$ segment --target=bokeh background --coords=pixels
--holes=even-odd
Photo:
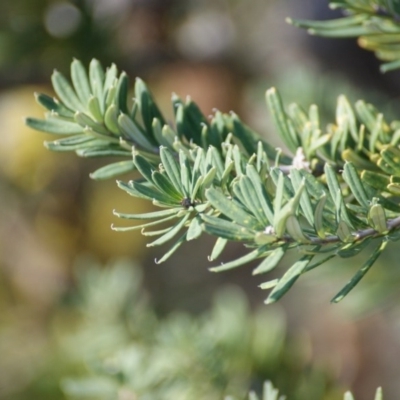
[[[84,295],[78,291],[80,265],[97,263],[96,272],[86,277],[94,287],[114,278],[123,285],[125,275],[111,274],[113,261],[124,258],[142,278],[148,312],[157,316],[160,331],[176,312],[191,314],[192,325],[199,323],[228,283],[242,289],[230,292],[234,299],[230,303],[239,321],[241,304],[247,303],[250,310],[268,309],[262,333],[272,349],[280,339],[271,325],[283,323],[289,349],[283,357],[296,359],[296,365],[289,368],[286,361],[278,362],[268,369],[249,367],[264,349],[260,343],[253,356],[238,354],[239,365],[245,365],[249,378],[242,386],[266,379],[273,379],[289,392],[294,376],[308,375],[316,368],[320,377],[309,380],[326,399],[339,399],[339,394],[350,387],[360,399],[371,398],[376,387],[382,385],[388,399],[400,398],[400,326],[398,254],[395,247],[383,257],[357,289],[340,305],[330,305],[329,300],[356,270],[357,262],[337,261],[303,278],[279,305],[263,306],[265,295],[256,285],[271,277],[252,278],[250,267],[217,275],[209,272],[207,259],[212,243],[207,238],[188,244],[163,265],[155,265],[153,261],[164,249],[149,252],[139,233],[118,233],[111,231],[110,224],[115,221],[112,209],[127,212],[146,210],[149,206],[128,196],[117,188],[114,181],[94,182],[89,179],[88,174],[101,165],[101,160],[81,160],[74,154],[56,154],[46,151],[41,143],[49,137],[24,127],[23,117],[43,115],[33,98],[34,91],[53,93],[49,83],[54,68],[68,75],[70,61],[75,57],[88,64],[91,58],[98,58],[105,66],[114,62],[132,78],[138,76],[145,79],[166,116],[172,115],[170,96],[173,91],[183,97],[190,95],[207,116],[216,108],[224,112],[234,111],[276,146],[281,145],[271,127],[264,102],[264,91],[271,86],[278,87],[286,102],[295,101],[307,107],[314,102],[319,105],[325,121],[333,120],[336,97],[343,92],[352,100],[363,98],[376,104],[390,116],[399,116],[400,77],[398,73],[380,75],[373,55],[358,49],[353,40],[325,40],[311,37],[285,23],[285,17],[323,19],[336,17],[325,1],[317,0],[16,0],[0,2],[0,385],[0,399],[65,399],[59,381],[70,376],[85,376],[88,344],[75,336],[97,318],[101,321],[103,310],[118,297],[114,288],[97,295],[103,301],[83,312],[79,302]],[[223,259],[236,256],[244,250],[237,244],[229,247]],[[99,323],[87,335],[95,338],[105,327]],[[293,395],[295,399],[306,399],[307,390]],[[119,337],[109,334],[112,348]],[[119,392],[120,399],[134,399],[128,394]],[[275,274],[282,274],[287,264],[282,264]]]

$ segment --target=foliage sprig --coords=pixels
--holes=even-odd
[[[274,148],[248,127],[234,114],[217,112],[208,120],[192,100],[183,101],[175,95],[171,98],[175,119],[172,124],[167,123],[144,82],[136,79],[133,100],[129,96],[129,80],[124,72],[118,74],[115,64],[105,71],[95,59],[90,64],[88,74],[80,61],[74,60],[71,66],[71,84],[59,71],[53,74],[52,81],[58,100],[42,94],[36,94],[36,100],[48,110],[45,120],[28,118],[26,123],[34,129],[62,136],[58,140],[45,143],[49,149],[57,151],[74,151],[81,157],[120,157],[121,161],[108,164],[91,174],[93,179],[104,179],[136,170],[141,178],[127,182],[118,181],[118,186],[132,196],[149,200],[161,210],[143,214],[127,214],[115,211],[117,217],[140,221],[139,225],[126,228],[114,227],[115,230],[141,229],[144,235],[157,238],[147,245],[156,246],[174,240],[170,250],[157,261],[164,262],[185,242],[196,239],[204,232],[218,238],[209,259],[214,260],[219,257],[228,241],[241,241],[250,251],[244,256],[213,268],[213,272],[227,270],[255,260],[262,260],[252,273],[261,274],[274,269],[289,250],[298,251],[299,258],[281,278],[261,284],[262,289],[272,289],[266,303],[273,303],[282,297],[302,274],[318,267],[334,257],[352,257],[364,250],[372,242],[376,242],[374,250],[356,274],[332,300],[338,302],[355,286],[371,267],[390,241],[399,239],[400,209],[398,198],[400,191],[400,121],[387,123],[381,113],[369,104],[359,100],[353,108],[344,96],[339,97],[336,110],[336,120],[325,127],[321,126],[317,105],[313,105],[307,110],[294,103],[285,108],[277,89],[267,90],[266,99],[273,122],[288,151]]]
[[[386,62],[381,67],[381,71],[386,72],[400,68],[400,53],[399,49],[400,27],[400,3],[396,0],[342,0],[338,1],[330,1],[330,7],[333,9],[340,9],[344,11],[344,17],[332,20],[322,21],[300,20],[287,19],[288,22],[299,27],[306,28],[310,34],[331,38],[358,38],[358,42],[359,46],[368,50],[373,51],[378,58]]]

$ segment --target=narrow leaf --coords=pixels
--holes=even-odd
[[[268,272],[275,268],[282,259],[286,252],[287,248],[287,246],[281,246],[272,251],[253,271],[251,274],[256,275]]]
[[[215,208],[233,221],[240,225],[247,227],[251,229],[255,229],[260,228],[259,222],[242,208],[235,203],[231,200],[227,199],[224,194],[220,191],[214,188],[209,188],[206,192],[206,196],[209,201],[212,205]]]
[[[90,174],[90,177],[95,180],[102,180],[111,178],[131,171],[135,169],[134,163],[131,160],[127,161],[122,161],[110,164],[100,168]]]
[[[52,75],[51,79],[52,81],[53,87],[57,95],[63,104],[73,111],[85,111],[85,108],[81,102],[76,95],[73,89],[67,79],[59,72],[55,70]]]
[[[337,303],[343,299],[359,282],[365,275],[379,257],[386,247],[389,241],[385,240],[380,243],[380,244],[373,253],[367,261],[363,266],[353,277],[337,294],[332,300],[332,302]]]
[[[160,147],[160,155],[163,166],[168,176],[176,190],[183,193],[183,189],[181,183],[181,179],[178,165],[176,161],[170,151],[164,147]]]
[[[274,123],[278,130],[278,132],[289,148],[294,154],[299,146],[298,138],[293,137],[288,125],[287,121],[287,117],[284,110],[283,106],[282,101],[279,94],[275,88],[270,88],[266,93],[266,97],[268,106],[273,119]]]
[[[148,213],[138,214],[128,214],[116,212],[114,209],[113,214],[119,217],[119,218],[137,220],[142,220],[153,219],[161,217],[165,217],[171,215],[175,215],[180,210],[175,208],[173,209],[169,209],[158,211]]]
[[[160,237],[154,241],[145,245],[148,247],[152,247],[156,246],[161,245],[172,239],[183,227],[189,218],[190,217],[190,213],[186,213],[183,218],[174,225],[170,230]]]
[[[267,250],[268,246],[261,246],[253,251],[237,259],[227,263],[221,264],[220,266],[211,268],[209,270],[213,272],[219,272],[224,271],[235,268],[244,264],[246,264],[260,257]]]
[[[91,92],[95,97],[99,99],[99,103],[102,114],[104,112],[103,91],[104,71],[99,61],[93,58],[89,66],[89,76],[91,88]]]
[[[256,232],[240,226],[229,221],[214,217],[202,214],[201,217],[204,222],[203,228],[206,233],[233,241],[253,241]]]
[[[279,300],[293,285],[304,271],[307,266],[310,262],[313,259],[314,255],[305,255],[291,267],[280,279],[278,283],[269,295],[266,301],[267,305],[273,303]]]
[[[361,206],[368,209],[369,205],[369,200],[361,180],[359,177],[357,172],[353,164],[348,162],[344,164],[343,176],[344,180],[345,180],[356,199]]]
[[[80,100],[83,105],[87,105],[91,94],[91,90],[89,84],[88,76],[87,75],[86,70],[83,65],[79,60],[76,59],[75,58],[71,64],[71,77],[74,88]]]
[[[83,132],[83,128],[78,124],[74,122],[71,122],[59,119],[49,119],[45,120],[28,117],[25,121],[26,125],[36,130],[53,134],[62,135],[78,134]]]
[[[48,110],[53,112],[63,117],[69,118],[73,118],[74,116],[74,112],[70,110],[62,104],[57,100],[51,97],[44,94],[38,93],[35,92],[34,95],[37,102]]]
[[[193,218],[189,226],[187,234],[187,241],[190,241],[196,239],[201,236],[202,233],[201,220],[199,217],[194,217],[196,218]]]
[[[226,245],[228,242],[228,240],[224,238],[220,237],[218,237],[212,250],[211,254],[208,258],[209,261],[213,261],[218,258],[226,246]]]
[[[186,237],[187,233],[185,232],[175,243],[164,255],[161,259],[157,260],[156,258],[155,262],[156,264],[160,264],[167,260],[186,240]]]

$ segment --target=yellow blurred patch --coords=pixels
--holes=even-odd
[[[46,140],[56,140],[55,136],[35,131],[25,125],[24,120],[27,116],[43,118],[45,110],[36,103],[33,94],[36,91],[46,93],[51,93],[50,89],[44,87],[24,86],[16,89],[5,91],[0,93],[0,132],[2,145],[0,147],[0,173],[19,187],[24,190],[30,192],[36,192],[42,189],[50,182],[56,171],[59,159],[59,155],[50,152],[44,148],[43,143]]]
[[[122,226],[131,226],[137,223],[134,221],[121,220],[111,212],[115,209],[121,212],[132,213],[142,213],[151,211],[152,207],[151,202],[141,199],[133,198],[120,189],[118,189],[114,179],[100,182],[91,182],[90,187],[90,194],[86,199],[87,203],[84,210],[86,231],[84,237],[86,241],[87,250],[103,258],[114,257],[133,256],[138,260],[148,251],[145,245],[148,239],[141,235],[140,231],[124,232],[116,232],[110,229],[111,224]]]

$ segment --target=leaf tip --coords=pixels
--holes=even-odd
[[[272,87],[268,89],[267,90],[266,92],[267,96],[270,95],[275,95],[277,91],[275,87]]]
[[[276,299],[269,297],[263,302],[268,305],[271,304],[272,304],[276,302]]]

